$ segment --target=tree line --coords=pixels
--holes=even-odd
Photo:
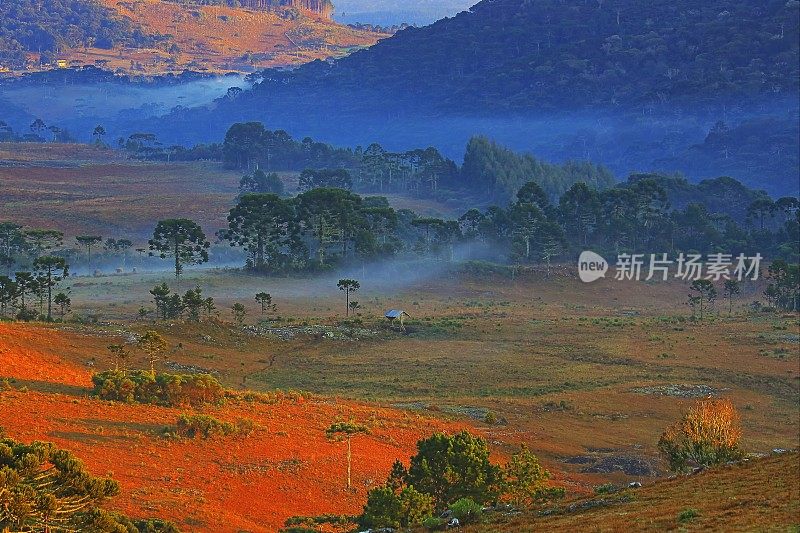
[[[507,201],[528,181],[535,180],[551,198],[557,198],[572,184],[582,181],[596,188],[611,187],[615,181],[614,177],[606,168],[586,162],[568,162],[562,165],[548,164],[527,154],[519,155],[484,137],[474,137],[467,145],[461,168],[433,147],[391,153],[375,142],[365,148],[341,149],[306,138],[301,142],[295,141],[285,130],[269,131],[259,122],[235,123],[227,132],[222,147],[223,162],[231,168],[253,171],[258,169],[275,170],[299,170],[312,175],[338,173],[347,184],[344,188],[371,193],[399,192],[415,195],[437,193],[444,191],[459,193],[495,201]]]
[[[247,192],[254,182],[280,183],[279,179],[265,175],[243,178],[243,192],[228,215],[228,226],[216,233],[217,242],[239,249],[245,254],[244,270],[262,274],[312,272],[388,258],[424,258],[445,261],[474,256],[518,264],[550,264],[573,259],[581,250],[590,249],[611,257],[626,253],[719,253],[761,255],[774,261],[768,275],[772,281],[765,295],[770,305],[786,309],[798,309],[798,263],[800,259],[800,202],[792,196],[774,200],[759,194],[747,205],[743,222],[727,214],[711,212],[703,203],[690,203],[681,209],[672,209],[662,180],[653,175],[635,175],[616,187],[599,191],[583,182],[574,183],[555,203],[535,180],[522,186],[508,205],[468,210],[456,219],[422,217],[410,210],[392,208],[384,196],[362,196],[344,188],[328,187],[330,179],[341,186],[343,175],[335,172],[307,177],[307,190],[291,198],[272,193]],[[0,259],[8,274],[0,277],[0,312],[28,320],[42,316],[52,321],[55,309],[63,317],[71,305],[69,294],[58,289],[69,272],[62,232],[48,229],[26,229],[9,221],[0,223]],[[180,276],[187,265],[207,263],[211,242],[200,225],[189,219],[166,219],[158,222],[146,247],[136,247],[136,252],[171,261],[176,278]],[[104,242],[101,236],[83,235],[76,238],[91,265],[92,248]],[[125,256],[134,244],[126,239],[106,239],[105,250]],[[193,308],[197,314],[204,300],[199,296],[180,299],[175,309]],[[170,311],[165,307],[158,310],[165,317]],[[703,288],[701,302],[709,298]],[[12,275],[15,266],[24,266]]]

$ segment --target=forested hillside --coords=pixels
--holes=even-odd
[[[694,181],[726,174],[777,195],[797,192],[798,158],[798,24],[800,1],[771,0],[755,3],[738,0],[642,2],[631,0],[571,1],[483,0],[468,11],[423,28],[407,28],[369,48],[332,62],[316,61],[291,71],[266,70],[259,84],[234,99],[222,99],[211,109],[179,110],[157,125],[141,124],[137,128],[155,129],[174,143],[210,142],[234,123],[259,120],[300,137],[308,135],[334,144],[355,146],[376,140],[396,151],[424,144],[435,146],[450,158],[458,155],[465,142],[476,134],[485,134],[514,149],[535,153],[551,161],[587,160],[603,164],[619,177],[638,172],[682,173]]]
[[[158,36],[148,35],[125,19],[117,17],[113,11],[93,2],[82,0],[49,0],[45,2],[33,0],[11,0],[0,2],[0,64],[18,66],[24,63],[26,52],[45,53],[57,53],[77,46],[91,46],[103,49],[109,49],[121,44],[129,46],[151,46],[158,41]]]
[[[701,3],[690,0],[640,2],[636,0],[565,2],[558,0],[484,0],[467,12],[420,29],[409,28],[369,49],[331,65],[318,63],[296,71],[291,77],[290,88],[325,92],[353,90],[359,94],[370,88],[380,88],[381,95],[408,100],[423,97],[439,106],[461,110],[480,105],[480,109],[562,109],[594,105],[620,107],[659,104],[703,104],[769,93],[793,94],[798,88],[798,17],[800,2],[779,0],[752,3],[740,0],[717,0]],[[274,90],[274,84],[267,82],[261,90]]]

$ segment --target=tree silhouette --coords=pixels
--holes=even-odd
[[[107,347],[112,356],[114,360],[115,366],[115,371],[119,371],[121,365],[123,373],[126,371],[126,362],[129,356],[129,351],[124,344],[112,344]]]
[[[41,256],[46,252],[61,246],[63,243],[64,234],[60,231],[47,229],[33,229],[24,232],[24,237],[27,245],[34,250],[35,257]]]
[[[87,247],[87,263],[91,265],[91,251],[92,247],[101,242],[103,237],[94,235],[85,235],[83,236],[78,236],[75,238],[78,243],[83,246]]]
[[[340,279],[337,284],[338,289],[345,293],[346,299],[346,316],[349,316],[350,308],[350,294],[359,290],[360,288],[360,284],[357,280],[349,279]]]
[[[723,291],[729,302],[729,315],[733,314],[732,313],[732,300],[733,296],[739,294],[740,290],[740,285],[738,281],[734,279],[725,280],[723,287]]]
[[[92,135],[95,139],[97,144],[103,143],[102,142],[102,138],[106,135],[106,131],[104,127],[101,125],[97,125],[94,129]]]
[[[242,326],[243,322],[246,315],[246,309],[244,305],[240,303],[234,303],[231,308],[232,315],[237,325]]]
[[[170,257],[174,258],[175,277],[179,278],[185,264],[198,264],[208,261],[208,254],[207,249],[211,246],[200,226],[192,220],[186,219],[169,219],[158,222],[154,231],[153,238],[148,241],[151,256],[156,255],[163,259]]]
[[[52,256],[43,256],[36,259],[33,264],[34,268],[41,276],[43,285],[47,290],[47,300],[48,304],[47,311],[47,320],[52,322],[52,307],[53,299],[52,292],[54,287],[68,275],[68,266],[64,258]]]
[[[53,299],[53,303],[59,306],[61,319],[63,321],[66,314],[70,311],[71,304],[71,300],[64,292],[60,292],[55,295]]]
[[[272,302],[272,298],[270,294],[265,292],[260,292],[255,295],[255,300],[261,305],[261,310],[262,316],[269,310],[274,311],[276,308],[275,304]]]
[[[146,353],[150,367],[151,375],[155,378],[155,363],[162,358],[168,347],[166,340],[156,331],[148,331],[139,338],[138,343],[139,348]]]
[[[717,293],[716,289],[710,280],[702,279],[692,281],[690,288],[695,294],[690,294],[690,303],[695,302],[699,304],[700,316],[700,320],[702,320],[704,316],[704,302],[708,302],[710,305],[716,299]]]

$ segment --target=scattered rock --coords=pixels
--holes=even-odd
[[[699,398],[711,396],[730,389],[726,388],[716,388],[705,385],[695,385],[673,384],[671,385],[640,387],[631,389],[631,392],[642,394],[657,395],[687,398]]]
[[[207,374],[216,375],[220,373],[215,370],[205,368],[193,365],[183,364],[172,361],[165,361],[164,365],[171,370],[194,374]]]
[[[610,455],[599,459],[592,465],[581,470],[584,473],[610,473],[620,471],[631,476],[641,476],[654,477],[658,476],[658,470],[651,464],[649,460],[639,457],[623,455]]]
[[[605,499],[598,499],[594,500],[589,500],[582,502],[574,503],[568,506],[566,509],[567,512],[573,512],[586,510],[601,507],[607,506],[611,504],[611,502]]]
[[[255,336],[262,336],[275,337],[284,341],[288,341],[300,336],[308,336],[320,339],[347,340],[357,340],[377,336],[379,332],[361,328],[354,328],[339,326],[313,325],[303,326],[295,326],[273,327],[257,325],[250,325],[242,327],[245,332]]]
[[[597,457],[589,456],[574,456],[563,460],[564,463],[571,464],[587,464],[594,463],[597,459]]]
[[[641,488],[642,486],[641,482],[635,481],[634,482],[630,482],[628,485],[629,488]]]

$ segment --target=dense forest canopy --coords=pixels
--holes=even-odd
[[[587,162],[568,162],[560,166],[538,160],[530,154],[517,154],[484,137],[475,137],[469,141],[461,168],[434,148],[416,149],[398,153],[388,151],[375,142],[364,149],[359,146],[355,150],[338,148],[306,138],[299,142],[295,140],[285,131],[269,131],[259,122],[234,124],[227,132],[222,148],[222,158],[230,168],[278,170],[302,170],[310,183],[317,178],[309,172],[324,173],[327,168],[343,169],[348,188],[369,192],[395,192],[430,195],[438,195],[446,190],[464,192],[475,197],[471,202],[484,203],[492,201],[508,202],[522,186],[531,181],[536,182],[550,198],[557,198],[578,181],[598,189],[608,188],[615,183],[615,178],[607,169]],[[342,180],[326,185],[341,187]]]
[[[14,66],[24,63],[26,52],[31,52],[48,54],[79,46],[92,46],[109,49],[119,44],[134,46],[152,45],[158,37],[147,35],[139,28],[135,28],[129,21],[116,17],[113,11],[98,4],[92,0],[7,0],[0,3],[0,63],[8,63]]]
[[[260,120],[292,133],[355,146],[377,140],[395,152],[430,143],[451,159],[459,155],[464,142],[476,134],[486,134],[515,149],[531,151],[552,161],[589,160],[601,163],[619,175],[643,171],[680,172],[696,180],[728,175],[774,194],[796,194],[799,171],[798,86],[800,1],[794,0],[747,2],[740,0],[639,2],[634,0],[562,1],[487,0],[460,14],[425,27],[405,29],[371,47],[335,61],[314,62],[291,71],[266,70],[254,88],[232,98],[219,99],[210,109],[179,109],[157,123],[137,126],[157,129],[173,142],[208,142],[233,123]]]
[[[640,2],[632,0],[566,2],[562,0],[484,0],[467,12],[423,28],[409,28],[371,48],[331,64],[316,62],[287,75],[289,83],[285,90],[310,89],[329,91],[352,90],[361,95],[365,88],[379,90],[382,96],[412,100],[422,95],[441,106],[463,110],[475,105],[484,110],[521,109],[547,110],[595,105],[617,107],[682,103],[700,103],[768,94],[795,94],[798,88],[798,21],[800,2],[780,0],[757,2],[721,0],[700,3],[689,0]],[[260,89],[276,91],[277,84],[267,80]],[[267,73],[268,80],[283,76]]]

